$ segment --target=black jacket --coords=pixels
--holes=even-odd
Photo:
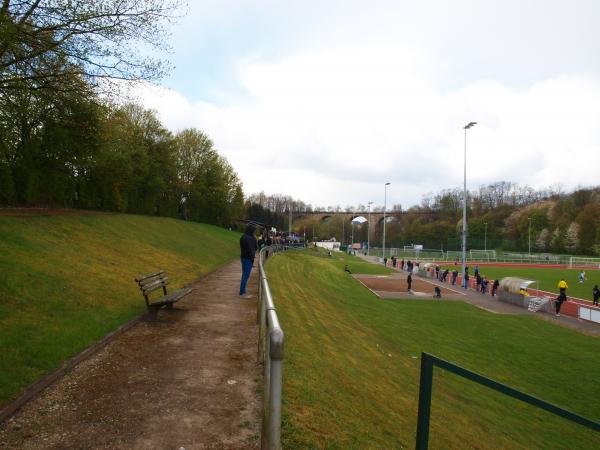
[[[240,241],[241,258],[245,259],[254,260],[257,247],[257,242],[254,236],[254,232],[255,228],[253,225],[248,225],[246,229],[245,234],[241,236]]]

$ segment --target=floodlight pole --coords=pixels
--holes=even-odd
[[[368,209],[369,207],[368,214],[368,234],[367,251],[367,255],[370,255],[370,222],[371,204],[374,202],[370,201],[368,203]]]
[[[383,240],[382,253],[382,257],[385,258],[385,249],[386,229],[386,208],[387,190],[387,186],[391,184],[390,182],[386,182],[384,186],[384,198],[383,219]]]
[[[528,233],[528,253],[530,257],[531,255],[531,230],[532,218],[530,217],[528,217],[529,224]]]
[[[466,287],[465,281],[466,261],[466,246],[467,224],[467,219],[466,208],[467,200],[466,177],[466,161],[467,139],[467,130],[477,124],[477,122],[470,122],[465,126],[463,127],[464,131],[464,178],[463,201],[463,212],[462,235],[462,284]]]
[[[484,250],[487,251],[487,227],[488,223],[486,222],[484,222],[485,229],[484,236]]]

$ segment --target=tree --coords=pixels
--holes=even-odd
[[[575,252],[579,245],[579,233],[580,227],[578,223],[572,222],[567,229],[565,233],[564,241],[564,245],[565,249],[569,252]]]
[[[96,85],[103,79],[150,80],[161,77],[165,72],[165,63],[159,59],[150,57],[142,48],[166,49],[166,30],[163,25],[175,18],[180,6],[180,0],[3,0],[0,9],[0,92],[13,89],[24,83],[34,89],[62,89],[70,87],[64,82],[66,77],[80,76]]]

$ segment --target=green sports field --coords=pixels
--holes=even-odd
[[[537,280],[539,283],[533,287],[537,287],[541,290],[558,293],[557,285],[560,279],[564,277],[568,284],[569,288],[566,294],[579,298],[591,300],[592,296],[591,292],[594,285],[596,284],[600,285],[600,270],[585,270],[587,280],[583,283],[579,283],[579,269],[539,268],[517,267],[501,267],[479,266],[481,276],[486,276],[490,279],[499,279],[511,276],[519,277],[530,280]],[[472,276],[475,265],[469,264],[469,272]],[[452,272],[455,266],[443,266]]]
[[[344,449],[414,448],[421,351],[429,352],[595,420],[600,420],[600,358],[600,340],[529,316],[514,316],[493,314],[462,302],[443,302],[428,300],[380,300],[344,271],[336,261],[300,252],[292,252],[269,259],[267,270],[278,312],[286,337],[284,368],[283,447],[295,449],[313,448]],[[531,449],[600,448],[600,435],[437,369],[434,378],[430,448],[457,449]]]

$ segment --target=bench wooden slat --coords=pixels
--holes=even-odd
[[[163,274],[163,275],[155,277],[151,277],[146,279],[145,280],[138,283],[141,289],[142,288],[159,280],[161,280],[167,278],[166,274]]]
[[[168,278],[164,278],[156,281],[141,288],[143,295],[147,295],[152,292],[163,287],[166,287],[169,283],[169,282]]]
[[[155,301],[150,303],[149,306],[154,307],[160,307],[178,301],[185,296],[192,292],[192,288],[185,288],[174,292],[168,295],[158,299]]]
[[[141,275],[135,278],[134,280],[139,283],[147,279],[148,278],[159,276],[165,274],[165,272],[164,270],[160,270],[160,271],[154,273],[143,275]]]

